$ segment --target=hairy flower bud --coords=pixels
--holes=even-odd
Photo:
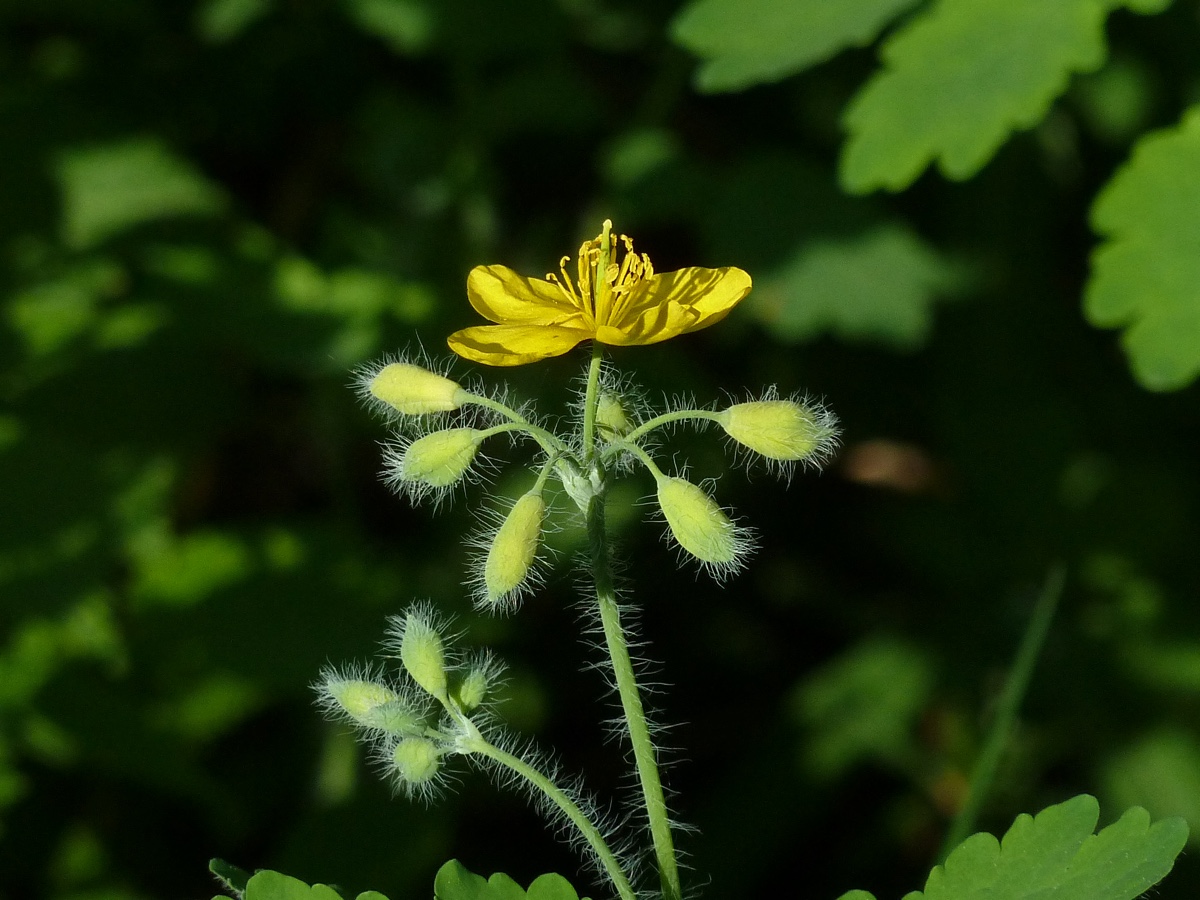
[[[495,535],[488,549],[483,568],[483,582],[485,599],[488,604],[498,603],[520,589],[527,581],[537,553],[546,508],[540,490],[532,490],[518,499]]]
[[[315,685],[321,705],[330,717],[345,720],[363,729],[399,735],[418,733],[424,726],[424,712],[414,706],[411,700],[387,685],[372,679],[370,671],[351,672],[344,675],[331,668],[322,672],[322,679]]]
[[[392,763],[396,775],[408,789],[419,789],[435,779],[441,767],[441,750],[433,741],[423,737],[409,737],[398,742],[392,752]]]
[[[419,686],[432,696],[441,699],[446,698],[447,682],[445,652],[441,635],[427,616],[418,610],[407,613],[403,623],[403,630],[400,642],[400,659],[406,671]]]
[[[730,573],[741,566],[741,557],[749,550],[750,541],[745,532],[729,519],[712,498],[699,487],[683,478],[662,476],[658,481],[657,498],[672,535],[682,548],[719,576]]]
[[[400,457],[396,476],[400,482],[415,482],[431,488],[449,487],[461,479],[472,464],[482,439],[482,432],[472,428],[462,427],[437,431],[420,438],[410,444]]]
[[[599,434],[604,439],[609,440],[616,438],[623,437],[633,430],[634,426],[628,415],[625,405],[620,396],[612,391],[604,390],[599,394],[596,410],[596,423]]]
[[[421,367],[407,363],[392,363],[385,366],[367,382],[367,389],[372,396],[406,415],[421,415],[458,409],[469,396],[456,382]]]
[[[837,431],[831,415],[819,407],[813,408],[791,400],[768,399],[732,405],[718,414],[718,421],[727,433],[740,444],[769,459],[782,462],[791,462],[813,458],[818,462],[833,449]]]
[[[469,713],[476,709],[484,703],[490,688],[489,672],[487,666],[475,666],[468,671],[459,682],[455,690],[455,698],[463,712]]]

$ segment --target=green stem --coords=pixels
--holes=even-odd
[[[530,422],[513,409],[504,404],[484,396],[468,393],[469,403],[489,409],[499,413],[510,420],[511,426],[496,426],[496,430],[523,430],[537,441],[544,451],[552,456],[559,456],[566,453],[566,449],[557,436]]]
[[[677,421],[699,420],[720,421],[721,413],[699,409],[691,409],[689,410],[682,410],[661,414],[648,420],[624,436],[624,440],[631,443],[635,442],[641,437],[652,430]]]
[[[599,378],[602,365],[602,345],[597,341],[592,342],[592,355],[589,365],[584,403],[583,440],[584,465],[590,465],[595,455],[595,433],[598,402]]]
[[[1065,571],[1061,565],[1055,565],[1049,572],[1020,645],[1011,670],[1004,686],[993,723],[972,774],[967,796],[945,837],[939,857],[941,861],[973,831],[985,798],[997,771],[1015,724],[1021,703],[1029,686],[1036,663],[1046,639],[1065,582]]]
[[[491,744],[476,731],[474,735],[464,742],[463,750],[480,754],[511,770],[526,781],[559,808],[579,831],[598,858],[605,872],[612,881],[622,900],[636,900],[636,895],[616,856],[608,846],[599,830],[578,805],[556,784],[547,776],[524,760]]]
[[[592,498],[587,511],[587,524],[591,555],[591,564],[600,616],[616,684],[629,734],[660,875],[663,900],[680,900],[681,893],[677,862],[667,809],[657,762],[657,753],[653,744],[621,621],[611,569],[605,524],[604,498],[602,494]]]

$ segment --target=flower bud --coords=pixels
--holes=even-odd
[[[406,671],[419,686],[432,696],[443,700],[446,696],[447,682],[444,645],[441,636],[427,617],[419,612],[411,612],[405,617],[400,645],[400,659]]]
[[[375,398],[391,406],[401,413],[407,415],[420,415],[458,409],[469,395],[456,382],[416,365],[405,363],[392,363],[385,366],[367,382],[367,390]]]
[[[492,540],[483,566],[483,581],[486,603],[495,604],[517,590],[526,582],[537,553],[545,512],[545,505],[540,490],[533,490],[523,495],[517,500]]]
[[[421,737],[407,737],[398,742],[392,752],[392,763],[396,776],[409,788],[420,788],[435,779],[441,766],[441,752],[437,744],[427,738]]]
[[[600,393],[597,403],[596,414],[596,422],[599,434],[604,439],[609,440],[616,438],[623,437],[633,430],[634,424],[629,418],[624,404],[621,397],[612,391],[605,390]]]
[[[459,706],[464,713],[469,713],[478,708],[485,701],[490,687],[489,680],[489,673],[486,666],[475,666],[469,670],[459,683],[455,691],[455,695]]]
[[[658,481],[657,498],[672,534],[681,547],[706,566],[720,573],[739,568],[739,557],[748,549],[748,539],[709,496],[700,488],[683,478],[662,476]]]
[[[402,482],[416,482],[432,488],[449,487],[462,478],[472,463],[482,439],[482,432],[472,428],[462,427],[437,431],[420,438],[410,444],[400,457],[397,478]]]
[[[727,433],[740,444],[769,459],[784,462],[798,461],[815,455],[823,457],[831,448],[837,432],[830,414],[818,408],[814,409],[791,400],[762,400],[732,405],[718,414],[718,421]]]

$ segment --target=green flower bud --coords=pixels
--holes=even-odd
[[[718,414],[718,421],[727,433],[737,442],[768,459],[783,462],[792,462],[815,457],[819,459],[827,455],[836,439],[836,428],[830,414],[818,407],[813,408],[791,400],[768,399],[732,405]]]
[[[744,530],[739,528],[702,489],[683,478],[662,476],[658,481],[657,498],[672,535],[682,548],[719,576],[730,573],[740,567],[742,556],[749,550],[750,542]]]
[[[401,413],[407,415],[420,415],[458,409],[469,396],[456,382],[416,365],[405,363],[392,363],[385,366],[367,382],[367,389],[371,396],[391,406]]]
[[[482,439],[482,432],[472,428],[460,427],[434,432],[416,440],[407,447],[400,458],[397,476],[401,482],[415,482],[431,488],[449,487],[462,478],[472,464]]]
[[[442,638],[431,621],[419,612],[411,612],[405,617],[400,645],[400,659],[406,671],[419,686],[435,698],[442,699],[446,698],[447,684],[445,653]]]
[[[459,706],[464,713],[469,713],[478,708],[486,699],[490,686],[489,674],[485,666],[477,666],[468,671],[458,684],[455,694]]]
[[[545,512],[545,504],[540,491],[536,490],[527,493],[518,499],[494,537],[488,550],[483,569],[483,581],[486,603],[495,604],[521,588],[528,578],[537,553]]]
[[[392,763],[396,775],[407,788],[418,790],[427,785],[436,778],[441,766],[441,751],[437,744],[427,738],[421,737],[409,737],[398,742],[392,752]]]
[[[612,391],[603,390],[600,394],[597,402],[596,415],[596,423],[600,436],[604,439],[609,439],[623,437],[633,430],[634,424],[629,418],[624,404],[621,397]]]
[[[364,725],[389,734],[402,735],[420,734],[426,726],[425,716],[402,699],[375,706],[364,719]]]

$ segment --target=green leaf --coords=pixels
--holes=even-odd
[[[322,884],[309,885],[298,879],[273,871],[266,870],[255,873],[247,885],[244,900],[343,900],[342,895],[332,887]],[[356,900],[389,900],[385,895],[374,891],[368,891],[358,894]]]
[[[697,0],[683,9],[671,24],[672,39],[705,60],[695,75],[696,89],[707,92],[737,91],[758,83],[779,80],[828,59],[847,47],[866,45],[896,16],[915,5],[919,0],[859,0],[853,3],[832,3],[827,0]]]
[[[242,896],[251,877],[250,873],[219,858],[210,859],[209,868],[210,872],[216,877],[223,887],[238,897]]]
[[[196,17],[196,27],[202,38],[213,43],[222,43],[234,39],[253,23],[268,14],[271,10],[274,0],[208,0],[198,11]]]
[[[1169,873],[1187,838],[1188,828],[1181,818],[1163,819],[1151,826],[1148,812],[1136,807],[1129,810],[1118,821],[1093,835],[1100,811],[1095,798],[1082,795],[1046,809],[1034,817],[1020,815],[1000,842],[989,834],[974,834],[950,854],[944,866],[934,868],[923,892],[912,892],[904,900],[1023,900],[1051,896],[1058,900],[1134,900]]]
[[[1146,389],[1163,391],[1183,388],[1200,375],[1200,107],[1192,107],[1179,126],[1148,135],[1137,144],[1131,158],[1101,191],[1092,209],[1092,226],[1107,239],[1092,255],[1092,275],[1085,291],[1084,312],[1094,326],[1124,328],[1123,341],[1135,377]]]
[[[937,161],[942,172],[951,179],[964,179],[979,171],[1012,131],[1032,126],[1044,116],[1054,98],[1064,90],[1072,73],[1098,68],[1106,57],[1103,28],[1109,4],[1102,0],[940,0],[892,37],[882,48],[884,66],[853,99],[844,120],[850,134],[841,161],[841,180],[850,191],[865,192],[878,188],[901,189],[912,183],[930,162]]]
[[[857,235],[806,242],[782,268],[761,279],[748,306],[777,338],[786,341],[808,340],[828,332],[848,340],[874,340],[904,348],[917,347],[927,339],[932,327],[935,299],[953,290],[961,280],[958,269],[908,229],[893,225],[883,225]]]
[[[1107,797],[1117,807],[1136,804],[1143,805],[1153,814],[1159,816],[1179,816],[1187,822],[1190,829],[1200,829],[1200,743],[1188,732],[1179,728],[1171,728],[1146,735],[1105,762],[1103,777]],[[1195,833],[1192,838],[1200,841],[1200,833]]]
[[[527,892],[503,872],[494,874],[487,880],[470,872],[456,860],[451,860],[441,867],[435,878],[435,900],[523,900],[527,897],[531,900],[579,900],[576,891],[563,876],[555,874],[546,874],[534,879]]]
[[[213,215],[224,207],[224,195],[189,164],[172,153],[158,139],[144,138],[70,151],[63,155],[56,170],[63,196],[62,227],[65,241],[74,248],[90,247],[137,225],[163,218],[194,215]]]
[[[399,55],[409,55],[425,47],[432,36],[433,24],[430,14],[425,5],[415,0],[347,0],[351,17],[361,30],[380,39]]]

